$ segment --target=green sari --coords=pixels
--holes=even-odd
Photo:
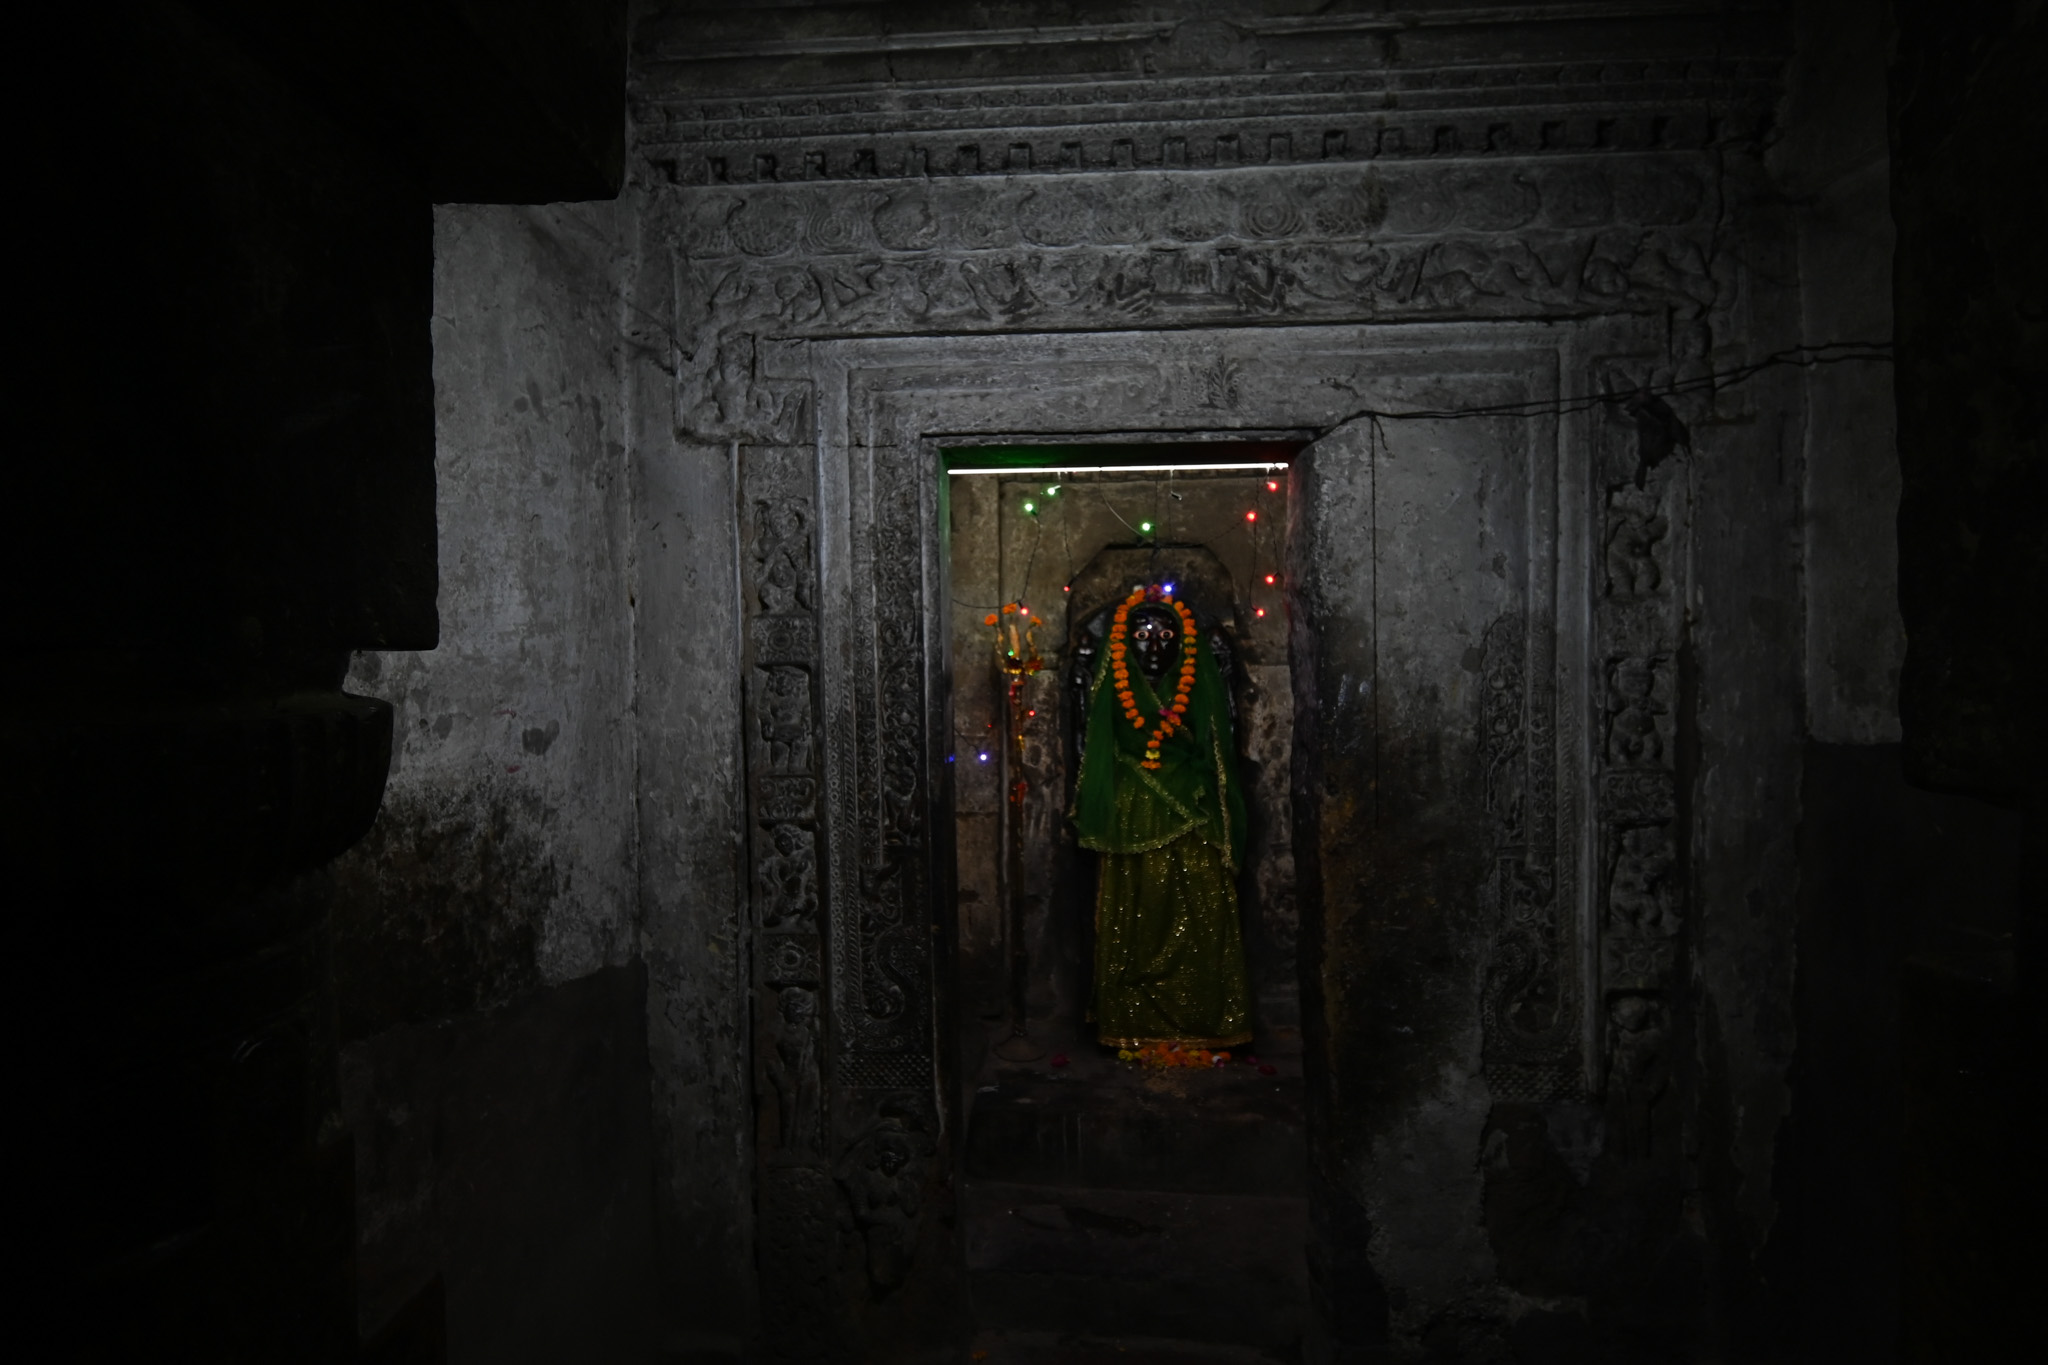
[[[1101,853],[1097,902],[1093,1018],[1103,1045],[1127,1047],[1170,1041],[1209,1047],[1235,1046],[1250,1040],[1249,985],[1235,880],[1245,841],[1245,803],[1234,769],[1234,749],[1224,682],[1205,643],[1198,645],[1196,679],[1182,727],[1161,743],[1159,768],[1141,767],[1152,724],[1134,728],[1122,716],[1106,648],[1090,693],[1084,754],[1071,815],[1083,847]],[[1160,700],[1133,660],[1129,673],[1135,703],[1147,718],[1158,715]],[[1161,685],[1179,674],[1178,660]]]

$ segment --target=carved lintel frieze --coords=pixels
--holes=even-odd
[[[1053,252],[1026,246],[907,259],[878,255],[833,261],[704,260],[685,263],[697,292],[717,298],[720,324],[815,335],[1113,328],[1285,318],[1293,322],[1496,318],[1658,310],[1670,306],[1674,285],[1655,235],[1526,234],[1391,241],[1176,244],[1076,248]],[[809,390],[791,381],[753,381],[745,388],[700,375],[683,382],[680,426],[703,439],[792,439],[808,422]]]

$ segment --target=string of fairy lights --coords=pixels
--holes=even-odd
[[[955,470],[960,473],[1001,475],[1006,481],[1042,475],[1048,481],[1026,485],[1014,506],[1033,526],[1019,593],[983,615],[983,625],[993,631],[995,662],[1005,682],[1003,704],[1013,762],[1009,798],[1020,805],[1029,789],[1022,768],[1029,724],[1039,713],[1026,697],[1027,684],[1045,667],[1035,636],[1043,621],[1027,603],[1049,517],[1058,524],[1067,562],[1061,595],[1071,597],[1078,568],[1074,561],[1073,516],[1052,515],[1084,491],[1095,496],[1104,510],[1132,534],[1123,548],[1151,549],[1156,556],[1171,547],[1175,505],[1186,497],[1175,485],[1181,475],[1239,473],[1256,476],[1252,493],[1239,522],[1245,537],[1246,585],[1243,599],[1257,620],[1279,607],[1283,586],[1275,514],[1284,507],[1283,463],[1236,463],[1203,465],[1097,466]],[[1111,485],[1076,482],[1076,476],[1113,473],[1121,475],[1159,473],[1167,477],[1154,481],[1152,514],[1131,520],[1112,502]],[[979,747],[976,761],[986,765],[995,759],[992,746]],[[990,719],[986,727],[993,732],[999,721]]]

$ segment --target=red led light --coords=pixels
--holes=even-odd
[[[1245,515],[1245,519],[1249,522],[1254,522],[1258,519],[1256,510],[1248,510]]]
[[[1028,710],[1027,715],[1034,717],[1038,714],[1035,708],[1034,708]]]
[[[1264,580],[1267,585],[1272,585],[1276,583],[1276,575],[1270,574],[1264,575]]]
[[[1071,585],[1063,585],[1063,592],[1071,593]]]
[[[1261,607],[1255,609],[1255,616],[1259,617],[1263,617],[1267,614],[1265,608]]]
[[[1277,492],[1280,486],[1277,480],[1268,480],[1266,486],[1269,491]]]

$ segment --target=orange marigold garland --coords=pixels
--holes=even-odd
[[[1182,726],[1195,680],[1198,642],[1194,617],[1186,605],[1168,594],[1140,588],[1132,593],[1116,610],[1109,638],[1109,653],[1118,702],[1125,718],[1137,729],[1145,729],[1146,721],[1138,706],[1131,686],[1128,658],[1128,618],[1131,610],[1153,596],[1176,612],[1181,622],[1181,664],[1173,699],[1160,710],[1157,724],[1148,739],[1142,768],[1160,768],[1160,745]]]

